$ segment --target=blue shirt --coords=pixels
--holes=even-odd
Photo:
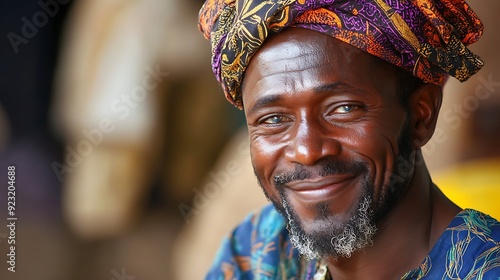
[[[283,279],[312,280],[318,268],[319,262],[315,260],[310,261],[300,257],[290,242],[285,220],[275,209],[272,205],[268,205],[259,212],[248,216],[224,241],[206,278],[208,280],[259,279],[257,280]],[[401,279],[467,279],[500,280],[500,223],[491,217],[476,210],[466,209],[458,214],[452,221],[423,262],[419,267],[405,274]]]

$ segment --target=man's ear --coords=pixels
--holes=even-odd
[[[420,148],[428,142],[434,133],[440,108],[442,103],[442,89],[440,86],[432,84],[424,84],[416,89],[411,95],[409,105],[410,105],[413,146],[413,148]]]

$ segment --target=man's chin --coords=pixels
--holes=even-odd
[[[362,201],[355,206],[353,210],[346,211],[346,214],[338,214],[324,215],[316,219],[302,218],[291,208],[286,200],[283,200],[283,207],[289,224],[288,228],[292,243],[304,257],[308,258],[331,257],[350,257],[352,253],[371,244],[376,230],[372,217],[371,200],[369,197],[365,197]]]
[[[325,232],[330,234],[342,231],[352,218],[357,216],[358,206],[363,197],[359,197],[355,202],[343,204],[328,202],[311,202],[305,203],[294,199],[293,196],[289,195],[286,200],[290,207],[290,210],[295,218],[300,222],[301,227],[306,234],[312,234]]]
[[[332,214],[326,217],[316,218],[317,219],[301,218],[299,214],[297,218],[300,220],[301,231],[308,236],[330,236],[338,234],[342,232],[345,227],[349,222],[351,216],[344,213],[341,214]]]

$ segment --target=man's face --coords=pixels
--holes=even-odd
[[[309,30],[291,28],[267,40],[252,60],[244,77],[243,101],[250,137],[252,161],[257,178],[267,196],[287,219],[292,242],[305,257],[346,256],[371,243],[377,224],[406,191],[411,174],[397,184],[391,183],[391,176],[401,161],[408,161],[411,149],[407,113],[400,103],[396,76],[392,68],[369,55],[331,37]]]

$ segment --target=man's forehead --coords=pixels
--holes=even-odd
[[[332,70],[332,67],[341,64],[346,68],[353,68],[357,66],[361,66],[365,62],[373,62],[375,57],[335,38],[310,30],[298,28],[289,28],[289,29],[271,37],[257,52],[255,56],[250,60],[248,70],[259,66],[263,76],[270,75],[279,72],[290,72],[299,71],[310,68],[322,68],[326,71]]]
[[[348,59],[357,55],[355,54],[364,53],[359,49],[354,47],[331,36],[307,29],[301,28],[289,27],[283,31],[269,37],[266,41],[259,49],[256,54],[260,54],[261,58],[267,59],[271,58],[275,60],[281,59],[285,60],[291,57],[313,55],[326,57],[332,54],[340,54]],[[270,49],[276,52],[269,52]],[[274,50],[278,47],[279,51]]]
[[[335,94],[352,94],[365,97],[370,93],[378,92],[382,86],[390,88],[390,84],[396,84],[397,77],[393,73],[394,66],[380,59],[379,63],[375,63],[372,55],[358,50],[334,38],[313,31],[302,29],[292,29],[274,37],[258,51],[250,63],[243,81],[242,95],[245,108],[253,110],[255,106],[260,107],[261,103],[265,105],[272,104],[285,100],[288,95],[309,92],[320,94],[324,93]],[[343,52],[340,47],[344,45],[348,48],[353,48],[353,52]]]
[[[360,90],[363,86],[361,82],[364,78],[374,72],[392,72],[393,65],[331,36],[307,29],[290,27],[282,32],[269,37],[252,58],[246,71],[253,74],[244,74],[241,90],[242,95],[246,92],[265,91],[269,94],[307,90],[322,92],[327,90],[350,91]],[[388,83],[392,75],[388,74],[383,77]],[[248,76],[252,76],[252,81],[248,82]],[[247,84],[251,84],[249,89]]]

